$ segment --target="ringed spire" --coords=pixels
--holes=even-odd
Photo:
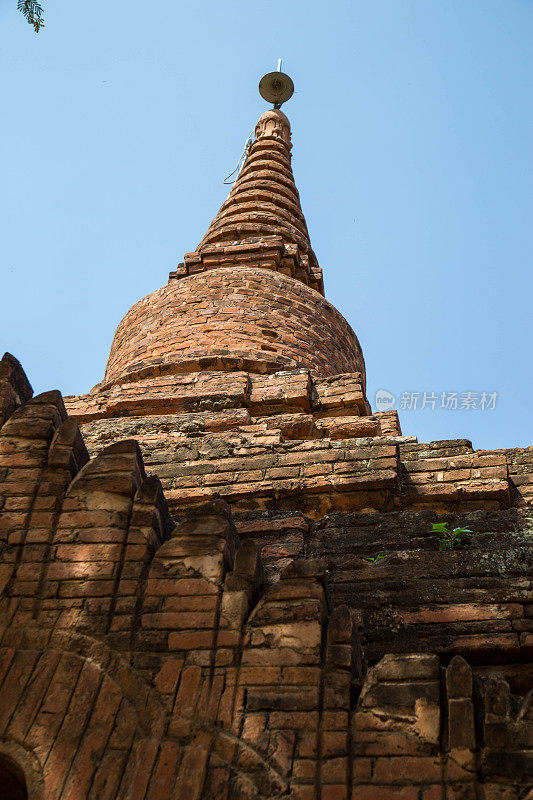
[[[179,278],[212,268],[242,265],[272,269],[294,278],[324,294],[322,273],[312,247],[291,165],[291,127],[288,119],[278,106],[292,95],[292,80],[280,72],[273,72],[263,78],[259,87],[265,82],[263,97],[274,103],[274,108],[263,113],[255,127],[255,139],[248,151],[246,159],[228,196],[210,225],[206,234],[194,252],[186,254],[182,263],[175,272],[170,273],[170,278]],[[290,82],[289,88],[285,78]]]

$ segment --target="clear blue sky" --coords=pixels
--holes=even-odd
[[[327,297],[344,314],[358,335],[366,357],[369,400],[382,387],[400,397],[402,392],[499,392],[496,410],[401,410],[402,429],[422,440],[469,437],[478,449],[533,444],[532,126],[533,4],[530,0],[361,0],[325,2],[294,0],[164,2],[43,0],[46,26],[37,36],[16,10],[16,0],[0,0],[0,70],[2,77],[2,185],[1,232],[2,286],[1,345],[20,359],[36,392],[58,388],[65,394],[86,392],[102,378],[114,330],[133,302],[166,282],[168,273],[198,243],[228,192],[220,181],[233,169],[248,133],[266,106],[257,93],[258,79],[282,57],[297,91],[285,108],[293,128],[293,167],[313,245],[324,271]]]

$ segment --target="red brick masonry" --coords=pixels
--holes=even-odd
[[[218,499],[172,519],[158,478],[147,477],[138,445],[129,439],[107,447],[90,461],[75,421],[67,418],[60,395],[54,391],[30,400],[27,381],[15,360],[6,356],[0,370],[5,421],[0,431],[1,554],[0,751],[23,770],[32,798],[163,800],[173,798],[322,798],[473,798],[518,800],[531,783],[533,722],[531,686],[532,628],[530,517],[529,508],[448,514],[452,522],[465,522],[476,531],[470,550],[441,553],[426,532],[435,512],[419,511],[333,515],[315,523],[304,515],[246,512],[233,520],[228,506]],[[271,550],[292,545],[304,555],[295,561]],[[374,567],[364,557],[379,550],[389,557]],[[460,457],[438,454],[439,469]],[[260,549],[271,566],[265,575]]]
[[[142,375],[187,372],[202,369],[246,370],[262,373],[304,367],[317,370],[325,376],[348,372],[364,372],[364,360],[356,336],[339,312],[317,292],[308,288],[295,279],[265,269],[238,266],[224,267],[169,283],[134,305],[119,325],[111,349],[103,385]]]
[[[199,247],[172,272],[167,285],[133,306],[116,331],[104,381],[86,395],[64,399],[55,390],[35,397],[19,362],[7,353],[0,364],[0,800],[317,800],[532,800],[533,796],[533,448],[475,452],[467,439],[423,443],[401,434],[397,412],[373,413],[365,396],[365,369],[361,348],[347,321],[323,298],[322,274],[312,249],[290,165],[290,123],[280,111],[269,111],[260,118],[254,143],[239,178]],[[436,520],[472,530],[466,549],[442,550],[430,529]]]

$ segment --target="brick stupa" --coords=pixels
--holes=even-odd
[[[0,365],[1,648],[0,653],[0,800],[524,800],[533,797],[533,635],[532,554],[533,448],[475,452],[465,439],[423,443],[401,435],[397,412],[373,413],[365,396],[365,364],[356,334],[324,296],[322,273],[313,251],[291,168],[291,133],[287,116],[277,109],[262,115],[242,171],[200,245],[171,273],[167,284],[134,305],[118,326],[103,380],[88,395],[64,398],[55,390],[35,397],[19,362],[7,353]],[[472,530],[465,548],[441,550],[431,524],[441,522]]]

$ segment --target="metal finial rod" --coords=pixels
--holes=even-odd
[[[280,72],[281,72],[282,58],[279,58],[278,60],[277,71]]]

